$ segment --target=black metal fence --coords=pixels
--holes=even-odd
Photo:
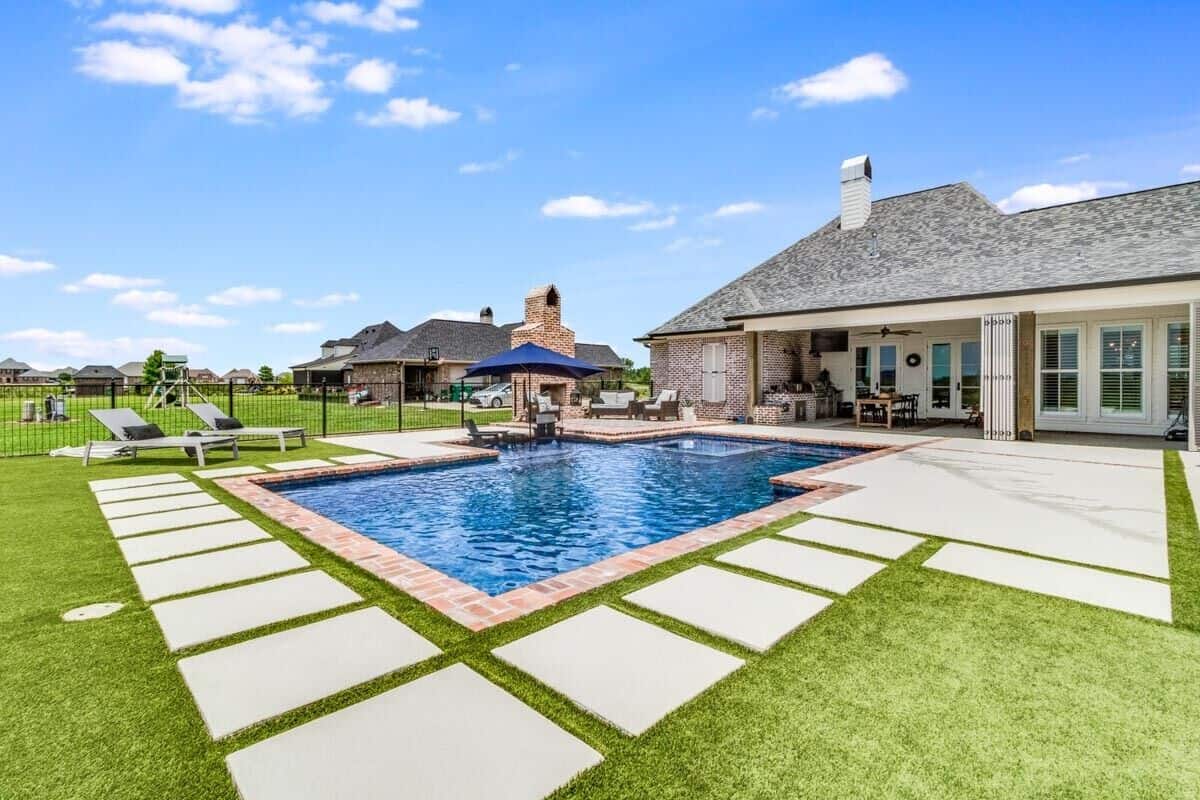
[[[476,388],[463,383],[369,383],[352,387],[316,386],[295,387],[289,384],[194,384],[173,389],[165,397],[148,387],[96,382],[72,386],[15,384],[0,386],[0,457],[43,454],[59,448],[112,439],[111,433],[88,412],[93,409],[130,408],[148,422],[156,424],[169,436],[207,427],[189,406],[206,402],[216,405],[223,414],[236,418],[248,427],[302,427],[312,436],[454,427],[463,427],[469,418],[481,425],[511,420],[512,408],[477,407],[469,401]]]

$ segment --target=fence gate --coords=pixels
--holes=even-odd
[[[982,319],[981,344],[983,435],[986,440],[1014,440],[1016,436],[1016,419],[1017,315],[1012,313],[984,315]]]

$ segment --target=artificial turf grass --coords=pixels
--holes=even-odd
[[[931,540],[880,573],[761,656],[723,645],[747,659],[747,665],[642,736],[631,739],[490,654],[491,649],[604,602],[633,613],[620,596],[804,519],[801,515],[670,561],[506,625],[476,635],[211,486],[202,485],[365,598],[363,604],[378,604],[445,650],[444,655],[273,719],[216,744],[211,743],[169,653],[85,485],[90,478],[194,468],[171,456],[81,470],[72,462],[31,459],[0,463],[0,495],[6,499],[1,530],[36,530],[43,539],[15,538],[4,554],[19,553],[20,617],[0,654],[0,672],[20,679],[0,682],[0,708],[21,707],[20,719],[0,720],[0,797],[235,797],[222,760],[225,754],[461,660],[605,754],[606,763],[560,792],[562,797],[957,796],[1194,796],[1198,787],[1195,686],[1200,636],[1120,614],[998,587],[918,567],[940,544]],[[66,595],[76,604],[112,598],[114,586],[132,607],[106,620],[70,626],[56,621]],[[300,624],[295,620],[185,651],[198,652]],[[270,445],[246,452],[245,464],[279,460]],[[14,518],[8,498],[38,501]],[[343,452],[318,443],[305,456]],[[706,642],[705,636],[677,623],[674,630]]]
[[[1178,452],[1168,451],[1164,453],[1164,476],[1168,539],[1168,555],[1172,589],[1172,608],[1174,624],[1191,630],[1200,631],[1200,528],[1197,523],[1196,508],[1190,492],[1182,459]]]

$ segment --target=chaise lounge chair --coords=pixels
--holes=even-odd
[[[501,428],[479,428],[473,419],[466,419],[466,428],[470,437],[472,446],[485,446],[489,444],[500,444],[508,441],[508,431]]]
[[[680,419],[678,395],[677,390],[663,389],[652,402],[647,403],[642,406],[643,419],[647,420],[653,417],[663,422],[669,416],[676,420]]]
[[[302,447],[306,446],[306,434],[304,428],[246,427],[236,419],[225,414],[213,403],[193,403],[188,405],[189,409],[207,425],[208,430],[198,432],[204,434],[217,433],[223,435],[237,437],[268,437],[277,438],[281,452],[286,452],[286,438],[299,437]]]
[[[113,409],[93,409],[88,412],[111,432],[120,444],[119,453],[136,457],[139,450],[180,448],[196,457],[200,466],[206,466],[205,454],[207,450],[222,447],[231,447],[234,459],[238,457],[237,439],[228,435],[167,436],[155,425],[148,423],[130,408]],[[84,446],[83,465],[88,467],[93,447],[111,449],[113,442],[90,441]]]

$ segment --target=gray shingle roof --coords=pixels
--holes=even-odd
[[[874,201],[866,227],[842,232],[836,218],[650,332],[650,336],[732,328],[740,317],[1043,291],[1128,282],[1142,282],[1200,276],[1200,181],[1006,215],[965,182]],[[872,234],[878,235],[878,256],[870,256]]]
[[[88,365],[81,368],[74,375],[75,380],[86,379],[122,380],[124,376],[115,368],[110,365]]]
[[[463,362],[475,362],[510,348],[511,337],[509,333],[493,325],[484,323],[436,319],[430,319],[408,331],[384,340],[371,348],[365,348],[350,359],[350,363],[392,362],[401,360],[420,361],[425,358],[429,347],[438,347],[441,360]]]
[[[608,368],[622,368],[624,363],[619,355],[607,344],[597,344],[577,343],[575,357],[594,366]]]
[[[6,358],[2,361],[0,361],[0,370],[17,370],[26,371],[31,369],[30,365],[11,358]]]

